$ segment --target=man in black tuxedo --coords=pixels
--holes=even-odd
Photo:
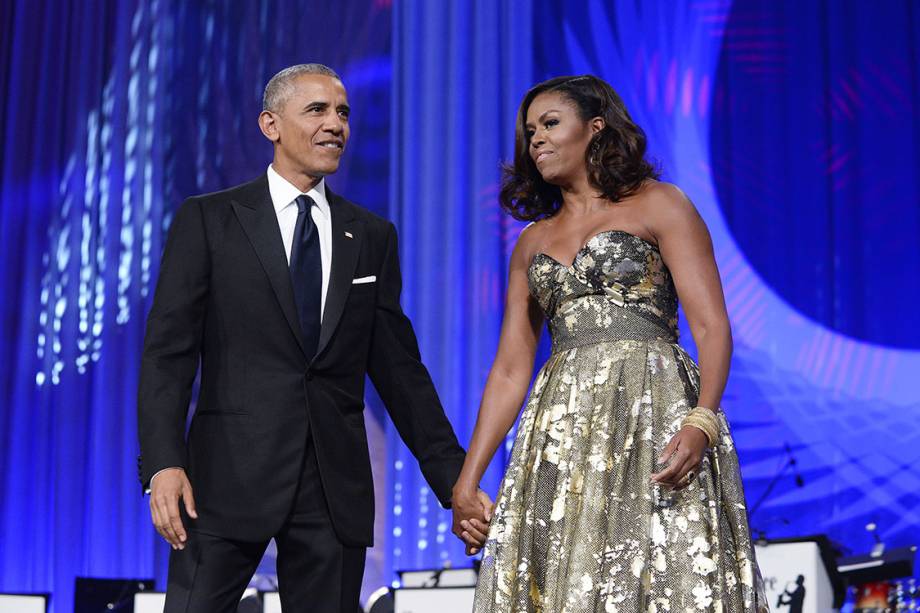
[[[366,547],[372,545],[374,498],[363,413],[365,374],[369,374],[401,436],[417,458],[425,477],[445,509],[464,457],[420,357],[414,331],[400,307],[401,282],[395,226],[331,192],[322,178],[336,171],[349,135],[347,94],[339,77],[325,65],[309,64],[286,68],[268,83],[259,120],[261,130],[274,146],[274,160],[264,176],[222,192],[189,198],[176,213],[167,240],[146,333],[139,388],[140,481],[149,490],[152,521],[171,546],[166,612],[233,612],[272,536],[278,545],[277,568],[284,611],[357,611]],[[201,371],[199,401],[186,439],[186,418],[199,359]]]

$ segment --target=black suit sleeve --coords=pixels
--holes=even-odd
[[[369,359],[368,372],[401,437],[419,462],[423,475],[444,507],[449,508],[452,488],[459,474],[465,455],[445,414],[428,372],[421,360],[416,337],[410,322],[400,306],[401,281],[396,230],[392,224],[388,224],[385,250],[378,278],[378,297]]]
[[[207,298],[210,261],[200,202],[190,198],[180,207],[171,225],[162,258],[158,281],[151,310],[148,316],[138,391],[138,426],[140,446],[139,473],[142,487],[146,488],[152,476],[162,468],[186,466],[185,427],[193,383],[198,367]]]

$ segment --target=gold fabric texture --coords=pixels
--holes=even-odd
[[[655,246],[627,232],[612,230],[593,236],[568,267],[542,253],[535,256],[528,271],[530,290],[546,314],[554,351],[538,374],[520,419],[513,452],[497,500],[481,567],[474,608],[476,612],[594,613],[757,612],[768,611],[751,541],[738,462],[727,422],[721,412],[719,444],[707,452],[693,482],[679,493],[653,487],[649,476],[658,470],[656,459],[680,426],[681,420],[696,405],[699,388],[699,368],[677,343],[677,296],[671,276]]]

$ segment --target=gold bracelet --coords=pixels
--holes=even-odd
[[[719,443],[720,435],[720,425],[715,412],[705,407],[695,407],[690,414],[692,424],[698,423],[703,426],[704,432],[706,432],[710,447],[714,447]]]
[[[719,423],[714,411],[705,407],[698,406],[693,408],[681,422],[681,427],[688,426],[695,427],[703,431],[707,438],[708,442],[708,447],[712,448],[718,445],[720,429]]]

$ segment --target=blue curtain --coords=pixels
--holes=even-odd
[[[880,536],[890,544],[913,545],[920,539],[920,473],[917,469],[920,414],[920,331],[915,318],[920,292],[915,281],[920,261],[920,10],[915,2],[883,2],[870,6],[854,1],[826,3],[768,2],[748,0],[717,11],[721,31],[717,63],[711,71],[711,95],[708,167],[722,224],[738,258],[730,273],[735,280],[729,300],[744,344],[732,399],[751,423],[751,477],[777,471],[765,461],[783,440],[794,446],[807,483],[797,488],[790,474],[758,514],[756,522],[772,533],[825,532],[857,552],[870,546],[864,525],[877,522]]]
[[[920,118],[920,77],[916,74],[920,59],[920,7],[911,2],[883,2],[869,10],[860,3],[803,3],[750,2],[726,12],[726,31],[713,86],[719,94],[713,110],[719,118],[711,133],[713,170],[722,208],[734,236],[768,285],[802,314],[844,335],[879,345],[910,350],[920,350],[920,326],[916,326],[917,290],[908,282],[920,269],[920,175]],[[754,10],[759,17],[755,30],[743,29],[744,19]],[[764,243],[784,250],[779,258]]]
[[[403,304],[419,335],[422,358],[431,372],[444,405],[462,443],[467,444],[475,421],[481,392],[497,346],[510,252],[521,227],[498,210],[499,163],[512,155],[515,114],[520,98],[532,82],[531,12],[527,2],[481,0],[444,3],[426,2],[397,3],[394,8],[394,100],[392,114],[391,217],[399,230],[404,287]],[[391,498],[391,556],[394,569],[412,569],[449,562],[467,565],[460,542],[450,533],[450,518],[427,488],[412,457],[392,430],[389,435]],[[494,493],[506,456],[502,449],[482,485]]]
[[[275,71],[294,63],[317,61],[335,67],[345,79],[353,108],[353,141],[339,173],[329,180],[334,189],[378,212],[386,213],[390,62],[390,9],[387,2],[363,0],[332,4],[283,1],[190,3],[171,0],[56,2],[52,0],[16,0],[0,4],[0,141],[0,292],[0,429],[0,591],[53,592],[52,605],[58,613],[71,610],[74,577],[156,577],[163,588],[168,548],[153,530],[136,475],[135,393],[144,322],[165,231],[174,208],[184,197],[241,183],[264,171],[272,152],[256,124],[264,84]]]

